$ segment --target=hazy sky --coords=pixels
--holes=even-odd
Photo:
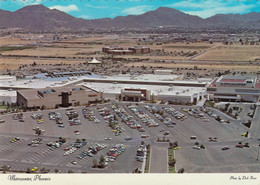
[[[157,9],[159,7],[167,7],[174,8],[189,14],[193,15],[197,15],[203,18],[206,18],[216,14],[225,14],[229,13],[238,14],[243,14],[255,11],[256,12],[260,12],[260,0],[58,0],[14,0],[8,0],[6,1],[0,1],[0,9],[14,11],[28,5],[37,4],[42,4],[52,9],[55,8],[65,12],[74,16],[86,19],[93,19],[100,18],[109,17],[113,18],[117,16],[133,15],[137,15],[142,14],[148,11]]]

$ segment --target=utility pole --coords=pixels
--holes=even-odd
[[[258,146],[257,159],[255,160],[259,160],[259,151],[260,143]]]

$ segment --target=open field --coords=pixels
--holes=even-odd
[[[42,59],[41,60],[37,59],[16,58],[1,58],[0,56],[0,70],[13,69],[17,69],[19,66],[24,65],[29,65],[34,63],[35,61],[38,64],[50,65],[63,63],[70,64],[78,64],[83,62],[85,61],[79,60],[67,60],[57,59],[53,60],[49,59],[46,60]]]
[[[123,58],[126,59],[140,59],[147,60],[150,62],[132,63],[127,63],[123,66],[143,66],[141,65],[151,66],[159,68],[194,68],[195,65],[199,68],[211,70],[213,69],[222,70],[259,71],[260,69],[259,65],[255,59],[260,57],[260,46],[256,45],[225,45],[222,43],[218,42],[211,44],[207,42],[200,42],[196,43],[171,43],[159,45],[157,43],[144,45],[151,48],[153,52],[148,54],[140,55],[114,55],[113,58],[115,60]],[[63,40],[54,42],[51,35],[44,35],[50,39],[43,40],[42,44],[33,49],[29,49],[6,51],[1,51],[2,57],[0,57],[0,70],[12,69],[10,70],[18,69],[20,65],[29,64],[35,62],[38,64],[58,64],[62,63],[67,64],[78,64],[84,62],[89,62],[83,58],[104,57],[110,56],[101,52],[103,46],[119,46],[127,49],[131,46],[143,45],[138,39],[134,39],[122,38],[118,36],[99,36],[95,35],[92,37]],[[15,44],[21,44],[36,43],[39,36],[27,35],[33,39],[29,40],[23,40],[16,38],[0,38],[0,42],[2,45]],[[162,60],[169,61],[172,63],[152,63],[156,60]],[[5,55],[19,55],[24,58],[13,58]],[[195,52],[198,54],[189,56],[189,52]],[[63,57],[66,59],[54,58],[52,59],[48,57]],[[34,56],[30,58],[23,57],[25,56]],[[47,57],[47,58],[38,59],[38,57]],[[251,61],[252,64],[248,64],[247,61]],[[116,67],[112,65],[108,68]],[[158,49],[159,53],[156,53]]]
[[[85,56],[78,54],[78,53],[94,51],[93,48],[95,47],[89,47],[88,49],[82,48],[66,48],[48,47],[42,47],[38,48],[30,49],[18,50],[8,51],[2,52],[2,55],[18,55],[25,56],[23,55],[30,56],[48,56],[53,57],[57,56],[62,57],[62,56],[69,57],[76,57]]]
[[[0,38],[0,46],[9,45],[16,45],[29,44],[34,43],[34,41],[26,40],[22,40],[18,38]]]
[[[227,46],[219,46],[213,49],[212,49],[205,53],[194,58],[194,60],[198,60],[217,61],[249,61],[249,60],[253,61],[258,58],[259,60],[260,56],[260,47],[259,45],[255,46],[251,46],[247,45],[248,46],[236,45],[231,45]]]
[[[239,64],[226,64],[208,63],[199,63],[195,62],[187,63],[154,63],[140,62],[136,63],[133,62],[129,63],[128,63],[124,65],[129,67],[134,66],[142,66],[151,67],[149,66],[160,68],[170,68],[168,69],[177,68],[194,68],[194,66],[196,66],[201,69],[207,69],[226,70],[231,70],[250,71],[255,72],[260,70],[260,66],[257,64],[253,65]]]

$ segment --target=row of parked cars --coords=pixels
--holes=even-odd
[[[109,110],[105,107],[101,107],[103,108],[97,108],[97,109],[99,113],[110,127],[112,128],[113,132],[115,132],[115,136],[119,136],[124,130],[125,132],[125,129],[121,127],[121,126],[118,121],[116,117],[116,115],[112,114],[110,110]]]
[[[116,105],[111,105],[111,107],[116,114],[122,119],[122,123],[123,122],[131,128],[134,129],[136,129],[141,132],[145,132],[144,128],[141,125],[141,124],[136,121],[133,117],[133,116],[128,115],[124,109],[123,108]]]
[[[75,110],[71,109],[67,109],[66,114],[68,117],[68,119],[70,126],[78,125],[82,125],[81,124],[80,120],[78,116],[79,116],[77,112]]]
[[[157,123],[145,113],[144,112],[141,108],[134,105],[128,105],[128,107],[127,105],[128,109],[132,111],[142,122],[143,123],[147,126],[150,127],[156,127],[160,125]]]
[[[39,113],[34,113],[31,115],[32,119],[37,120],[35,119],[39,120],[37,119],[42,119],[43,118],[43,114]]]
[[[157,108],[155,106],[151,105],[146,105],[143,107],[151,113],[154,114],[155,117],[162,122],[167,126],[170,127],[172,127],[177,124],[173,121]]]
[[[177,119],[182,121],[186,119],[187,117],[188,116],[184,116],[186,115],[176,110],[172,107],[167,107],[163,106],[162,109],[166,111],[167,113],[171,115]]]
[[[42,144],[42,138],[35,138],[37,139],[34,139],[31,141],[32,142],[27,145],[33,147],[38,147],[39,144]]]
[[[20,139],[19,137],[15,137],[9,142],[14,143],[15,143],[21,140]]]
[[[207,114],[211,117],[215,119],[221,123],[228,122],[228,120],[226,120],[219,118],[220,117],[216,114],[214,114],[214,112],[207,109],[203,107],[201,107],[201,111],[202,111]]]
[[[65,151],[63,155],[66,156],[73,153],[78,149],[86,145],[88,143],[85,141],[77,141],[73,143],[71,143],[71,146],[64,148],[64,152]]]
[[[107,153],[107,155],[105,157],[106,162],[111,162],[115,161],[118,157],[120,155],[126,150],[126,146],[123,144],[116,144],[112,146]]]
[[[48,115],[50,120],[53,120],[62,119],[62,117],[61,113],[55,112],[49,112]]]
[[[249,143],[244,143],[244,144],[241,142],[240,142],[234,146],[237,148],[249,148],[250,147]],[[229,146],[226,146],[222,147],[222,150],[228,150],[231,148]]]
[[[55,112],[49,112],[48,115],[50,120],[55,120],[56,124],[60,125],[58,126],[60,127],[64,127],[62,119],[62,117],[61,113]]]
[[[145,154],[145,153],[147,150],[145,146],[146,145],[140,145],[137,150],[136,156],[136,160],[140,162],[143,162]]]
[[[93,111],[87,108],[83,108],[82,111],[84,118],[89,120],[90,121],[94,121],[94,123],[100,123],[100,120],[98,119],[97,118],[94,114]]]
[[[18,120],[20,122],[24,122],[24,117],[23,113],[19,113],[17,114],[13,114],[12,119],[14,120]]]
[[[190,115],[196,118],[200,118],[205,122],[209,122],[209,119],[206,118],[204,113],[201,113],[198,109],[194,108],[188,108],[190,107],[186,108],[182,108],[182,110],[186,112]]]
[[[46,144],[49,148],[49,149],[53,151],[53,150],[62,146],[62,145],[67,141],[62,138],[59,138],[59,139],[53,142],[50,142]]]
[[[85,150],[81,151],[81,153],[76,157],[79,159],[81,159],[87,156],[92,157],[93,157],[93,155],[97,154],[97,153],[107,147],[106,146],[105,144],[101,144],[95,143],[94,145],[88,148],[88,150]]]

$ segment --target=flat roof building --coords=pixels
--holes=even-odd
[[[210,98],[219,100],[224,101],[238,101],[255,102],[259,101],[260,93],[260,80],[255,76],[222,76],[218,78],[215,78],[207,88],[207,92],[210,94]]]
[[[68,87],[46,88],[41,89],[19,90],[17,92],[17,101],[18,105],[29,108],[32,107],[36,107],[40,108],[40,107],[44,106],[47,108],[53,108],[61,106],[66,107],[71,106],[82,105],[90,103],[101,99],[102,94],[99,92],[84,86],[72,86]]]

